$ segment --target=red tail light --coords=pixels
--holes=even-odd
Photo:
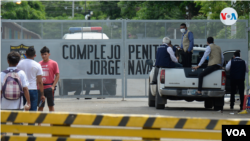
[[[222,80],[221,85],[225,86],[226,80],[226,75],[225,71],[222,71]]]
[[[165,70],[161,70],[160,79],[161,83],[163,83],[164,85],[165,81]]]

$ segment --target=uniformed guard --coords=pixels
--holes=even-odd
[[[239,91],[240,97],[240,109],[241,111],[243,107],[244,97],[244,93],[245,85],[244,83],[245,79],[245,75],[249,70],[248,71],[248,66],[246,61],[240,58],[240,52],[238,51],[237,50],[234,54],[233,60],[232,58],[227,64],[226,67],[227,72],[228,71],[230,71],[230,82],[231,90],[230,105],[230,109],[232,109],[234,108],[235,96],[236,92],[236,88],[237,86]]]
[[[194,43],[193,33],[191,31],[187,30],[186,24],[184,23],[183,22],[180,26],[180,31],[182,32],[181,49],[183,50],[182,57],[183,62],[182,60],[183,67],[191,67],[192,65],[192,55]]]
[[[158,47],[157,49],[156,60],[154,74],[153,79],[151,84],[157,84],[157,75],[158,77],[159,68],[169,68],[182,67],[182,65],[178,63],[178,61],[176,57],[175,56],[172,46],[170,38],[166,37],[164,37],[163,40],[163,44]]]

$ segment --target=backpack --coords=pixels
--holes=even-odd
[[[4,79],[4,83],[2,87],[2,95],[3,95],[5,99],[10,100],[15,100],[20,99],[20,106],[21,104],[21,96],[25,95],[24,94],[23,90],[22,89],[22,84],[19,76],[18,73],[21,70],[15,69],[16,70],[11,69],[10,70],[6,70],[2,72],[7,74],[6,75]]]

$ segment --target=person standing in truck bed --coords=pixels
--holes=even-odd
[[[208,67],[203,71],[199,74],[198,91],[194,94],[200,96],[202,95],[201,91],[202,93],[203,76],[204,77],[209,74],[221,68],[224,61],[224,57],[220,47],[215,44],[214,45],[214,41],[213,37],[208,37],[207,39],[207,43],[208,45],[203,56],[198,65],[198,66],[192,68],[196,70],[204,63],[208,55],[209,57]]]
[[[194,40],[193,33],[187,29],[185,22],[184,24],[183,22],[180,26],[180,31],[182,32],[181,49],[183,50],[182,57],[183,62],[182,60],[183,67],[191,67],[192,65],[192,56],[193,52]]]

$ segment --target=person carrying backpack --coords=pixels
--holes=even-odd
[[[23,102],[23,95],[27,100],[27,106],[26,110],[29,110],[31,106],[30,105],[29,94],[28,87],[29,83],[26,76],[25,72],[21,70],[18,70],[16,66],[20,60],[20,56],[19,53],[12,51],[7,55],[7,59],[9,66],[6,71],[1,72],[1,110],[22,110],[24,109]]]

